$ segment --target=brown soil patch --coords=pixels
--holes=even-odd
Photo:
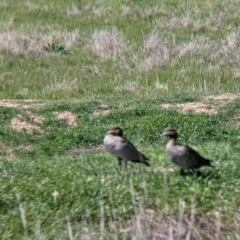
[[[97,110],[93,112],[93,115],[96,116],[102,116],[106,115],[110,113],[110,110]]]
[[[34,114],[30,115],[31,122],[32,121],[37,124],[40,125],[42,125],[44,122],[45,118],[41,116],[36,114]]]
[[[56,116],[58,120],[62,120],[66,121],[67,125],[71,127],[76,127],[78,124],[78,120],[76,115],[69,111],[66,111],[62,112],[56,112],[54,113]]]
[[[167,104],[169,103],[165,104],[161,104],[160,107],[164,109],[174,108],[175,105],[171,104]]]
[[[1,100],[0,103],[0,107],[6,107],[20,109],[36,109],[40,108],[44,105],[43,101],[27,100],[22,101],[8,100]]]
[[[105,104],[100,104],[102,105],[99,105],[98,109],[108,109],[109,107],[109,106]]]
[[[8,143],[5,143],[0,141],[1,156],[0,159],[4,157],[8,159],[12,160],[16,158],[19,151],[24,150],[31,150],[32,148],[32,146],[30,145],[21,145],[23,144],[16,146],[14,146]]]
[[[217,111],[216,107],[212,105],[208,105],[200,102],[190,102],[192,103],[180,104],[179,105],[179,106],[182,112],[185,113],[191,111],[198,113],[205,113],[216,114],[217,112]]]
[[[222,101],[231,101],[237,98],[238,96],[239,98],[239,96],[235,94],[225,93],[227,94],[215,95],[208,96],[204,98],[203,97],[203,101],[215,100]]]
[[[108,108],[109,106],[105,104],[102,104],[98,106],[98,109],[93,112],[93,115],[96,116],[102,116],[106,115],[110,113],[110,109],[109,111]]]
[[[217,113],[217,109],[216,106],[210,105],[205,104],[200,102],[189,102],[191,103],[181,104],[177,104],[173,105],[169,104],[163,104],[159,106],[165,109],[174,108],[175,108],[179,109],[181,112],[186,113],[191,111],[197,113],[206,113],[215,114]]]
[[[83,153],[98,153],[104,151],[105,149],[104,145],[100,144],[102,145],[95,146],[91,146],[84,148],[72,149],[67,152],[71,155],[79,155]]]
[[[19,114],[20,115],[16,115],[11,121],[9,126],[13,131],[20,132],[25,131],[29,134],[33,134],[34,130],[40,131],[40,127],[32,124],[30,123],[23,117]]]
[[[222,107],[231,101],[232,101],[240,96],[237,95],[235,94],[223,94],[219,95],[214,95],[206,97],[202,99],[202,102],[191,102],[183,104],[161,104],[160,107],[165,109],[174,108],[178,109],[180,112],[185,113],[192,111],[193,112],[197,113],[201,113],[216,114],[219,110]]]

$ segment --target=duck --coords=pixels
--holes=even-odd
[[[180,144],[177,143],[178,134],[176,130],[173,128],[168,128],[163,132],[162,136],[165,136],[169,138],[169,140],[166,146],[166,151],[172,162],[176,165],[180,167],[180,173],[184,175],[184,170],[195,170],[200,168],[203,166],[208,166],[213,167],[211,164],[211,160],[209,160],[203,157],[196,151],[189,146]]]
[[[150,166],[148,162],[148,158],[143,154],[137,150],[133,144],[124,137],[123,136],[123,130],[118,126],[114,126],[109,129],[109,130],[106,134],[103,140],[103,143],[108,152],[117,158],[120,170],[123,161],[125,165],[125,169],[127,169],[127,162],[130,161],[136,163],[141,163]]]

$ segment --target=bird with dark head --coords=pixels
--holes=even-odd
[[[123,132],[121,128],[117,126],[113,126],[115,127],[110,128],[110,130],[106,133],[109,134],[116,136],[121,136],[122,137],[123,136]]]
[[[180,167],[181,171],[182,174],[184,171],[183,169],[192,169],[192,170],[200,168],[203,166],[208,166],[212,167],[210,160],[206,159],[200,155],[200,154],[190,147],[186,145],[182,145],[177,143],[177,139],[178,135],[176,130],[172,128],[168,128],[163,132],[162,136],[165,136],[169,138],[169,140],[166,146],[166,151],[173,163]]]
[[[121,128],[117,126],[111,128],[110,129],[106,134],[103,140],[104,145],[109,152],[118,159],[119,164],[119,168],[120,168],[123,160],[125,164],[125,168],[127,168],[127,161],[142,163],[148,166],[149,166],[148,159],[148,158],[141,153],[135,148],[133,144],[123,137],[123,132]]]

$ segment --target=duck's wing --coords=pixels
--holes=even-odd
[[[186,146],[186,148],[189,153],[190,156],[191,154],[193,161],[194,161],[201,166],[212,166],[211,164],[211,160],[209,160],[203,157],[196,151],[190,147],[188,146]]]
[[[149,159],[145,156],[145,155],[138,151],[136,147],[129,141],[125,138],[124,139],[129,145],[131,147],[140,154],[141,154],[144,159],[147,160]]]

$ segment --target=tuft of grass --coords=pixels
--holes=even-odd
[[[48,52],[58,53],[62,53],[66,54],[67,53],[67,49],[62,45],[58,43],[54,43],[50,45],[49,43],[47,47],[45,47],[45,50]]]
[[[40,54],[44,54],[45,52],[52,53],[67,53],[67,49],[71,47],[76,46],[80,41],[80,36],[77,30],[70,33],[65,31],[61,32],[55,31],[50,31],[47,33],[40,33],[37,31],[33,31],[29,33],[17,32],[18,31],[1,33],[0,36],[0,52],[5,55],[14,54],[18,55],[35,54],[39,55]]]
[[[92,35],[91,36],[89,44],[91,49],[93,53],[99,56],[102,60],[112,57],[113,59],[118,58],[118,57],[121,52],[125,52],[127,47],[126,46],[124,39],[121,33],[120,33],[115,29],[110,30],[112,31],[104,30],[94,31]]]

